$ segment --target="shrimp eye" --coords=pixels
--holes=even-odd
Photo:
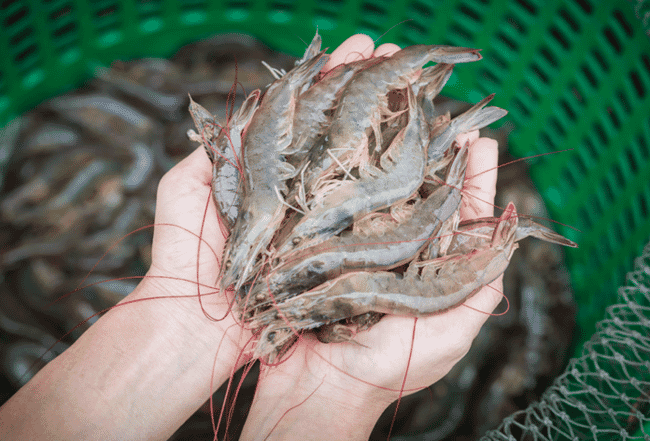
[[[292,242],[294,246],[296,246],[300,244],[302,240],[300,237],[296,237],[292,239]]]
[[[272,266],[278,266],[280,263],[280,258],[277,257],[272,260]]]
[[[230,269],[231,265],[232,267],[232,262],[231,260],[227,260],[225,263],[224,267],[226,270]]]
[[[270,332],[267,337],[268,340],[272,342],[274,340],[276,333],[274,332]]]

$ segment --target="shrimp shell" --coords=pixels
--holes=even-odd
[[[469,254],[446,256],[425,263],[421,275],[414,271],[408,271],[404,277],[392,272],[357,272],[346,274],[315,289],[281,303],[276,308],[255,316],[253,323],[256,327],[267,326],[262,332],[255,352],[255,356],[267,356],[275,351],[278,345],[284,345],[276,337],[285,333],[286,329],[301,330],[310,329],[369,312],[422,317],[447,310],[463,302],[505,271],[513,252],[518,246],[514,240],[518,222],[514,205],[510,204],[500,219],[491,241]]]

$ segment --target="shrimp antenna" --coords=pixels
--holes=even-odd
[[[377,38],[377,39],[374,40],[374,43],[376,43],[388,33],[396,27],[404,23],[409,21],[413,21],[413,19],[406,19],[396,24],[391,27]]]

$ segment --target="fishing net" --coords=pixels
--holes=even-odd
[[[606,317],[597,324],[597,330],[583,348],[580,356],[571,360],[567,368],[544,393],[540,401],[506,418],[497,429],[487,433],[481,440],[641,440],[650,440],[648,425],[650,421],[650,242],[645,247],[641,256],[635,260],[635,270],[627,275],[627,284],[619,289],[617,302],[607,308]]]

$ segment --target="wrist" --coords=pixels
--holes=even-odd
[[[303,375],[291,376],[291,372],[298,372],[293,369],[286,370],[283,365],[267,369],[267,375],[260,374],[260,382],[241,439],[257,439],[267,437],[271,439],[334,439],[367,440],[378,419],[392,401],[387,393],[375,386],[366,384],[343,373],[330,371],[326,374],[313,374],[309,368],[299,370]]]
[[[242,329],[236,324],[232,314],[228,314],[226,309],[221,307],[229,303],[221,294],[203,296],[199,302],[195,284],[165,278],[153,277],[148,273],[135,290],[120,303],[129,303],[122,308],[132,308],[140,314],[139,319],[155,330],[155,338],[162,340],[170,347],[168,353],[174,357],[203,355],[213,361],[217,355],[215,381],[223,376],[225,380],[235,370],[248,361],[250,357],[240,357],[241,350],[248,339],[248,335],[243,335]],[[202,294],[210,292],[208,288],[200,290]]]

